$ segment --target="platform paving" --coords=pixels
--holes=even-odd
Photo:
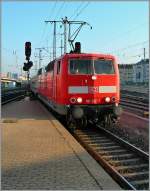
[[[34,190],[120,190],[120,187],[99,165],[72,136],[53,116],[39,101],[35,100],[31,101],[27,98],[23,100],[2,106],[2,120],[1,124],[2,136],[1,159],[1,182],[2,190],[25,190],[29,189]]]

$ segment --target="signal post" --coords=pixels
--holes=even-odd
[[[26,71],[27,71],[27,75],[28,87],[29,89],[29,76],[30,74],[29,69],[33,66],[33,62],[31,60],[30,62],[31,50],[31,42],[26,42],[25,45],[25,54],[27,62],[28,63],[24,63],[23,70]]]

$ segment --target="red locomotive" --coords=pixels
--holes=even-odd
[[[68,126],[74,126],[75,123],[79,125],[86,126],[88,120],[99,123],[107,124],[117,119],[121,112],[119,104],[120,98],[120,94],[119,75],[118,66],[115,57],[110,55],[98,54],[76,53],[67,53],[56,59],[57,60],[52,61],[44,68],[39,69],[37,76],[31,79],[31,89],[34,94],[38,95],[39,98],[59,114],[65,116],[67,120]]]

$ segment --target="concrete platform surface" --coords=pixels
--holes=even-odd
[[[1,163],[2,168],[1,173],[1,180],[2,190],[14,189],[21,190],[29,189],[36,190],[102,190],[120,190],[120,187],[99,165],[72,136],[46,109],[38,100],[31,101],[27,98],[24,100],[15,102],[2,106],[2,119],[1,128],[2,132]]]

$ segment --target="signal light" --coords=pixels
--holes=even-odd
[[[31,61],[27,62],[29,63],[24,63],[23,70],[25,71],[29,71],[29,69],[33,66],[33,62]]]
[[[23,69],[24,71],[28,71],[28,68],[27,63],[24,63]]]
[[[75,48],[74,52],[77,53],[81,53],[81,43],[80,42],[76,42],[75,44]]]
[[[29,60],[29,58],[31,55],[31,42],[26,42],[25,45],[25,50],[26,60]]]
[[[31,68],[33,66],[33,62],[31,61],[30,61],[27,63],[29,68]]]

